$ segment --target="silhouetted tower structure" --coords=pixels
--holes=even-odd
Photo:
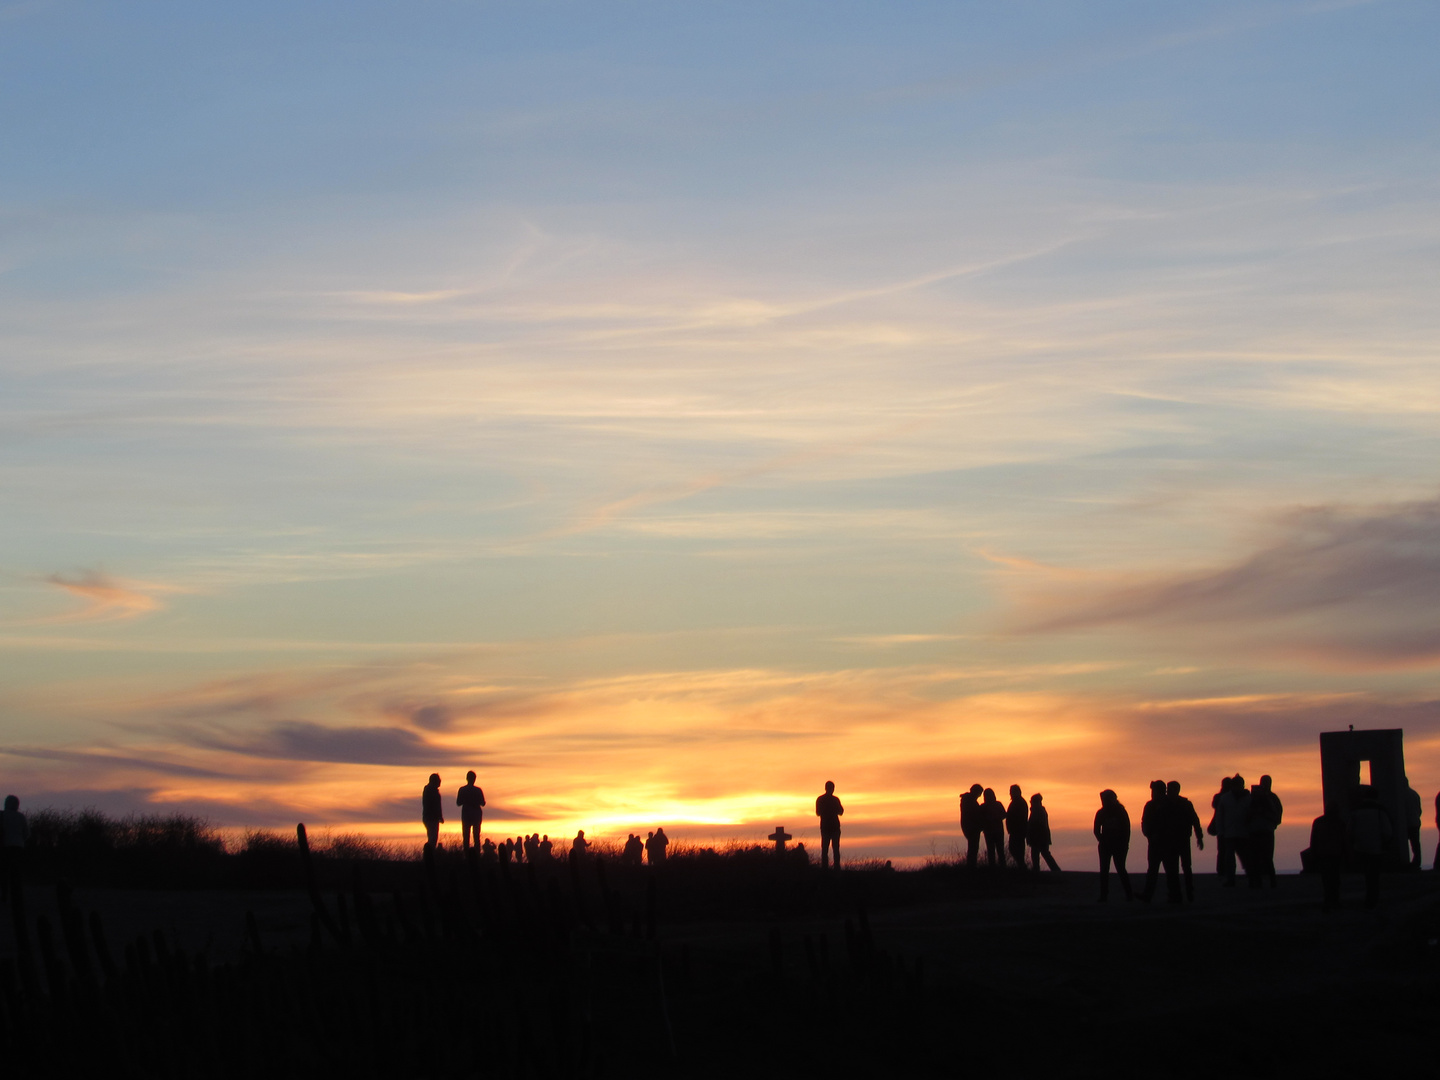
[[[1347,831],[1351,828],[1354,792],[1361,785],[1371,785],[1380,804],[1390,816],[1394,828],[1384,852],[1387,865],[1393,863],[1395,869],[1404,869],[1409,860],[1405,823],[1405,797],[1407,789],[1403,749],[1403,729],[1375,729],[1354,731],[1320,733],[1324,809],[1326,815],[1336,814],[1345,824]]]

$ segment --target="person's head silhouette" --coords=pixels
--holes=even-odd
[[[429,778],[429,786],[438,787],[441,782],[441,776],[437,773],[432,773]]]
[[[1181,783],[1172,779],[1166,786],[1166,793],[1170,796],[1175,796],[1179,794],[1181,789]]]
[[[1112,806],[1118,802],[1118,798],[1115,792],[1111,789],[1104,789],[1100,794],[1100,798],[1103,806],[1108,807]]]
[[[1012,798],[1020,799],[1023,798],[1021,786],[1017,784],[1012,784],[1010,787],[1010,794]]]
[[[1032,808],[1041,806],[1043,802],[1043,796],[1039,793],[1035,793],[1030,798],[1030,804]]]
[[[1166,786],[1164,781],[1159,780],[1151,781],[1150,790],[1153,798],[1159,798],[1165,794]]]
[[[977,797],[981,795],[983,790],[982,785],[977,782],[970,787],[970,794]]]
[[[835,786],[834,782],[826,780],[825,785],[824,784],[825,794],[829,795],[834,793]]]
[[[986,803],[992,803],[996,801],[996,796],[994,790],[990,788],[983,788],[983,801]]]
[[[1232,779],[1232,790],[1237,794],[1241,794],[1246,792],[1246,785],[1243,776],[1237,773]]]
[[[12,794],[7,796],[4,801],[4,809],[8,811],[18,810],[19,806],[19,801],[18,797]]]
[[[473,770],[471,770],[466,773],[468,783],[473,785],[477,778],[477,773]]]
[[[1272,778],[1267,774],[1261,776],[1259,783],[1261,789],[1267,793],[1271,791],[1272,783]]]

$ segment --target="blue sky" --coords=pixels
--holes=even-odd
[[[954,795],[972,781],[1043,789],[1058,825],[1081,830],[1102,785],[1138,801],[1157,769],[1207,793],[1220,773],[1271,771],[1304,811],[1319,784],[1314,734],[1329,724],[1404,724],[1417,787],[1440,787],[1434,673],[1440,661],[1437,322],[1437,9],[1424,3],[871,5],[31,5],[0,6],[0,694],[6,782],[29,800],[201,809],[230,824],[352,819],[399,830],[425,772],[483,762],[516,821],[624,830],[655,818],[740,836],[803,816],[825,777],[868,809],[875,852],[923,853],[954,834]]]

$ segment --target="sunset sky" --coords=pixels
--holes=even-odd
[[[1272,774],[1287,811],[1277,861],[1294,868],[1318,805],[1320,730],[1403,726],[1411,781],[1433,808],[1440,762],[1440,4],[1245,3],[0,4],[0,785],[25,805],[200,813],[225,826],[328,827],[417,840],[420,786],[439,770],[448,803],[468,767],[479,771],[494,834],[649,831],[702,841],[761,838],[779,823],[814,844],[813,798],[831,778],[846,806],[846,852],[897,858],[950,854],[958,839],[957,794],[973,782],[1045,793],[1063,862],[1091,869],[1086,837],[1100,787],[1114,787],[1137,818],[1151,778],[1179,779],[1205,815],[1222,773]]]

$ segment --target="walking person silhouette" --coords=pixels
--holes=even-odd
[[[1167,785],[1167,797],[1171,800],[1172,813],[1170,824],[1174,831],[1172,843],[1178,857],[1183,877],[1186,897],[1192,903],[1195,898],[1192,870],[1190,839],[1192,831],[1199,850],[1204,851],[1204,832],[1193,803],[1187,798],[1180,795],[1181,783],[1172,780]]]
[[[427,838],[425,847],[427,851],[433,851],[438,843],[439,827],[444,822],[440,792],[441,776],[437,773],[432,773],[427,784],[422,792],[422,819],[426,832]]]
[[[461,807],[462,849],[470,850],[472,838],[477,849],[480,843],[480,833],[483,817],[483,809],[486,804],[483,790],[476,785],[476,773],[472,770],[467,773],[467,783],[457,790],[456,804]]]
[[[1100,861],[1101,887],[1099,900],[1104,903],[1108,898],[1110,864],[1113,862],[1128,902],[1133,899],[1133,892],[1125,864],[1131,835],[1131,822],[1127,811],[1113,790],[1107,789],[1100,793],[1101,805],[1095,816],[1093,831],[1098,843]]]
[[[1029,820],[1027,824],[1026,838],[1031,850],[1034,869],[1038,873],[1042,858],[1053,872],[1059,872],[1060,868],[1050,852],[1052,839],[1047,810],[1043,805],[1043,797],[1039,792],[1031,795]]]
[[[840,836],[841,832],[840,819],[844,812],[841,802],[834,794],[835,785],[833,781],[826,781],[824,793],[816,798],[815,811],[820,820],[821,844],[821,868],[827,868],[827,855],[833,850],[835,870],[840,869]]]
[[[1151,796],[1142,811],[1141,832],[1147,839],[1147,870],[1145,887],[1140,899],[1148,904],[1152,899],[1156,888],[1159,870],[1164,867],[1168,900],[1173,903],[1181,902],[1177,868],[1178,853],[1175,849],[1174,838],[1175,830],[1171,821],[1173,807],[1167,797],[1166,784],[1157,779],[1150,784]]]
[[[969,869],[976,869],[979,850],[979,842],[983,831],[980,801],[983,790],[981,783],[974,783],[968,791],[960,795],[960,822],[961,830],[967,842],[966,862]],[[1440,795],[1437,795],[1437,815],[1440,815]]]

